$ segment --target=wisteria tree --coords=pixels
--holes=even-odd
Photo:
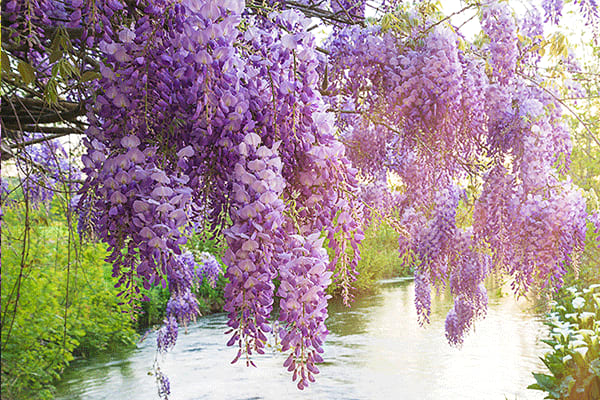
[[[446,336],[451,344],[459,345],[476,319],[486,315],[487,297],[483,281],[493,270],[511,276],[515,294],[525,294],[533,287],[557,287],[585,241],[587,220],[600,227],[598,214],[588,214],[581,192],[568,177],[572,138],[562,118],[565,105],[559,92],[544,80],[542,58],[547,49],[564,52],[557,40],[544,37],[544,22],[559,20],[563,1],[543,1],[542,10],[531,4],[520,16],[505,1],[465,1],[457,12],[480,21],[481,33],[473,40],[466,37],[437,2],[386,2],[376,5],[362,1],[120,0],[9,0],[2,4],[2,160],[12,160],[28,173],[22,186],[35,189],[34,173],[67,184],[38,186],[72,193],[81,232],[105,242],[125,299],[139,299],[141,286],[168,285],[171,295],[164,327],[159,331],[158,346],[163,352],[175,344],[179,326],[198,316],[198,306],[190,290],[199,269],[184,247],[189,236],[199,231],[223,238],[226,245],[226,302],[232,358],[254,365],[253,354],[262,354],[276,318],[286,367],[301,390],[315,380],[326,334],[328,287],[335,280],[349,302],[364,228],[374,217],[387,218],[398,228],[400,256],[415,269],[416,308],[423,323],[428,321],[432,288],[448,287],[455,300],[446,320]],[[76,134],[84,148],[80,173],[61,163],[52,140]],[[572,1],[597,35],[598,11],[593,0]],[[168,380],[161,376],[161,395],[169,393]],[[391,175],[398,183],[392,192],[387,182]]]

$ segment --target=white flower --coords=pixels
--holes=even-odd
[[[574,308],[579,310],[580,309],[585,305],[585,299],[582,297],[575,297],[577,298],[573,299],[572,304]]]

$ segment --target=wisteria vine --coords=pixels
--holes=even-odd
[[[450,22],[423,8],[395,4],[377,24],[365,22],[365,1],[332,1],[320,15],[310,2],[245,2],[241,0],[158,0],[136,1],[100,0],[12,0],[2,5],[3,33],[13,40],[24,76],[33,67],[37,83],[58,89],[76,86],[68,101],[82,101],[85,112],[84,154],[82,158],[84,182],[77,203],[81,231],[91,231],[108,246],[110,262],[124,298],[131,301],[141,297],[140,287],[167,286],[171,295],[157,340],[161,353],[175,345],[179,329],[200,315],[191,288],[204,278],[214,284],[220,269],[216,260],[207,254],[193,256],[185,247],[190,234],[205,227],[225,240],[225,292],[229,342],[237,351],[233,359],[255,365],[253,355],[263,353],[275,318],[286,367],[300,390],[314,382],[326,336],[328,288],[335,281],[347,303],[351,298],[364,228],[375,218],[390,218],[398,228],[400,255],[415,268],[415,303],[421,323],[429,321],[432,288],[448,287],[455,300],[446,320],[446,334],[450,344],[460,345],[475,320],[484,316],[488,302],[483,280],[494,270],[510,274],[515,292],[524,293],[533,286],[559,286],[572,256],[582,249],[588,220],[598,225],[598,214],[587,215],[582,193],[566,176],[572,144],[558,103],[550,90],[537,84],[538,49],[543,35],[542,14],[534,8],[519,22],[505,2],[491,1],[479,6],[484,41],[470,44]],[[56,56],[55,32],[61,33],[63,53],[75,48],[86,54],[86,65],[77,73]],[[326,19],[335,26],[322,47],[311,32],[313,21],[297,10]],[[543,2],[546,20],[556,20],[561,14],[562,1]],[[170,382],[157,366],[158,395],[168,397]],[[594,8],[585,12],[592,2],[581,1],[585,16],[594,20]],[[47,196],[37,185],[26,186],[37,197]],[[390,192],[388,178],[397,179],[399,190]],[[56,83],[60,70],[66,79]]]

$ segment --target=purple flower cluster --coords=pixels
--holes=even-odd
[[[528,194],[513,222],[512,229],[514,243],[519,243],[524,252],[515,254],[512,261],[511,271],[519,288],[526,288],[532,284],[534,276],[544,284],[560,287],[562,283],[562,278],[566,271],[565,266],[571,263],[571,254],[582,249],[584,244],[586,232],[586,206],[580,190],[567,181],[558,192],[554,192],[550,189],[542,194]]]
[[[586,25],[590,27],[594,36],[594,39],[597,43],[600,26],[600,13],[598,10],[597,0],[575,0],[573,4],[579,4],[579,11],[586,21]],[[545,22],[549,22],[558,25],[563,14],[564,0],[542,0],[542,6],[545,16]]]
[[[195,265],[194,269],[200,285],[205,281],[212,287],[216,287],[217,281],[219,276],[222,272],[220,265],[216,258],[211,254],[206,252],[202,252],[199,256],[199,263]],[[187,256],[185,252],[183,256]]]
[[[364,184],[360,186],[361,191],[360,194],[362,202],[367,206],[363,212],[363,222],[367,225],[374,221],[380,221],[384,219],[391,220],[395,212],[401,196],[391,190],[386,181],[377,180]]]
[[[170,386],[170,382],[167,376],[160,372],[158,374],[157,372],[158,394],[160,399],[167,400],[169,395],[171,394]]]
[[[341,285],[343,301],[347,304],[352,297],[351,291],[351,284],[356,278],[356,267],[360,259],[359,246],[364,237],[361,225],[363,218],[363,211],[357,199],[358,189],[357,182],[354,177],[355,171],[349,167],[349,161],[345,158],[343,145],[338,142],[333,142],[329,145],[314,146],[307,155],[311,156],[312,169],[303,171],[300,175],[301,195],[305,196],[305,205],[313,209],[316,214],[306,214],[302,216],[301,234],[308,235],[325,230],[330,247],[335,251],[334,256],[329,264],[329,269],[336,271],[334,278]],[[339,183],[338,187],[331,187],[332,180]]]
[[[560,175],[568,170],[572,145],[568,131],[561,119],[561,108],[545,90],[530,84],[523,73],[536,80],[537,47],[543,39],[542,19],[534,9],[527,14],[518,33],[516,20],[506,3],[493,2],[482,7],[482,26],[491,43],[472,49],[447,24],[429,20],[417,11],[401,14],[402,20],[411,23],[402,29],[356,26],[335,30],[328,42],[327,90],[330,107],[338,112],[337,125],[348,148],[348,155],[366,178],[382,184],[389,170],[399,175],[402,197],[395,200],[402,227],[399,241],[401,258],[415,269],[416,304],[421,322],[428,319],[432,286],[449,285],[455,300],[446,324],[448,340],[459,345],[475,319],[485,314],[487,298],[481,284],[491,268],[507,272],[515,279],[515,290],[525,290],[533,284],[559,284],[570,255],[581,247],[585,228],[585,204],[577,189]],[[483,189],[480,195],[475,192],[472,234],[457,225],[456,215],[460,191],[444,189],[476,176],[483,178]],[[384,201],[365,197],[373,205]],[[482,54],[487,64],[478,59]],[[465,198],[466,205],[474,200]]]
[[[588,217],[588,221],[592,224],[594,231],[596,235],[596,241],[598,241],[598,247],[600,247],[600,210],[596,210],[595,212],[589,214]]]
[[[326,111],[327,107],[318,91],[318,61],[314,37],[305,30],[311,22],[293,10],[270,14],[268,19],[257,19],[254,24],[257,28],[246,31],[245,38],[254,52],[261,54],[262,58],[248,56],[257,62],[251,65],[252,76],[265,76],[264,80],[255,79],[251,81],[251,90],[264,94],[263,99],[254,98],[251,107],[264,116],[265,132],[262,136],[268,146],[276,138],[282,141],[279,150],[282,163],[282,175],[287,183],[282,195],[291,208],[286,225],[289,234],[297,233],[305,236],[320,231],[324,232],[335,255],[330,263],[330,269],[338,270],[334,277],[341,285],[345,299],[349,300],[351,284],[354,279],[359,256],[358,245],[363,237],[360,225],[362,210],[356,198],[358,191],[357,173],[346,156],[344,147],[334,135],[334,116]],[[283,26],[289,34],[273,29],[274,26]],[[351,248],[350,257],[346,252],[346,248]]]
[[[541,59],[541,56],[537,50],[542,44],[544,36],[544,29],[542,17],[537,7],[533,7],[532,9],[528,10],[521,22],[520,30],[519,32],[523,39],[519,41],[519,55],[522,61],[521,62],[525,67],[525,69],[530,69],[534,74],[535,68]]]
[[[331,282],[332,272],[328,271],[328,257],[326,252],[323,248],[323,240],[317,232],[305,237],[297,236],[287,243],[286,256],[281,258],[282,265],[279,273],[281,283],[276,295],[281,296],[279,320],[283,325],[284,329],[280,330],[282,351],[290,353],[284,364],[288,371],[293,371],[292,381],[298,380],[297,387],[302,390],[315,380],[314,375],[320,373],[315,364],[323,361],[321,356],[323,343],[328,332],[325,323],[327,316],[327,300],[330,296],[325,291]]]
[[[165,352],[171,349],[175,344],[177,339],[178,333],[178,324],[176,318],[173,316],[169,316],[171,317],[166,318],[163,326],[159,329],[157,337],[157,347],[160,352]]]
[[[488,298],[484,283],[485,278],[491,270],[491,260],[489,256],[477,250],[472,230],[457,230],[454,243],[455,251],[453,256],[452,269],[449,275],[449,286],[454,299],[454,306],[449,312],[446,319],[446,335],[450,343],[454,345],[461,345],[466,334],[476,319],[485,316]]]
[[[337,14],[342,18],[346,19],[346,18],[357,21],[364,18],[366,0],[330,0],[330,5],[333,12]]]
[[[552,144],[557,142],[551,136],[553,131],[550,124],[544,126],[543,119],[539,119],[522,132],[521,157],[515,161],[516,174],[498,163],[487,176],[483,192],[475,204],[474,217],[475,236],[490,244],[494,264],[503,268],[515,278],[514,289],[522,292],[535,283],[560,285],[565,271],[563,263],[570,261],[570,254],[582,248],[585,235],[585,202],[579,190],[568,180],[559,180],[558,173],[554,168],[557,153],[565,150]],[[536,108],[543,108],[539,102]]]
[[[542,7],[545,13],[545,22],[550,21],[555,24],[558,24],[559,20],[562,15],[562,11],[564,4],[564,0],[542,0]]]
[[[422,236],[418,242],[417,252],[423,263],[430,265],[440,258],[448,247],[449,242],[455,233],[456,227],[456,212],[459,201],[460,190],[456,187],[450,187],[442,190],[436,194],[435,203],[435,208],[427,226],[422,232]]]
[[[427,274],[421,273],[415,275],[415,300],[414,300],[418,318],[419,324],[429,323],[429,319],[431,312],[431,286],[432,284]]]
[[[427,224],[427,218],[421,210],[418,210],[411,206],[407,206],[401,210],[401,214],[399,220],[399,224],[402,228],[402,232],[399,237],[399,254],[403,260],[413,252],[413,249],[416,248],[418,239],[420,236],[421,229]]]
[[[415,302],[420,321],[428,321],[430,310],[429,286],[438,282],[443,281],[448,271],[448,258],[452,250],[452,244],[456,231],[456,211],[458,206],[460,190],[454,186],[442,190],[436,194],[435,207],[426,227],[420,229],[418,239],[416,239],[415,246],[412,250],[418,256],[420,263],[415,270],[416,281],[415,286],[416,295]]]
[[[370,177],[385,177],[387,169],[398,173],[406,185],[409,196],[425,192],[432,202],[437,186],[451,184],[447,172],[454,174],[461,168],[457,160],[465,154],[470,155],[480,146],[477,139],[484,135],[483,127],[485,122],[481,90],[486,79],[481,65],[466,58],[458,48],[459,37],[448,28],[437,26],[426,34],[418,31],[420,21],[416,20],[415,34],[424,37],[419,42],[412,42],[404,37],[375,27],[349,27],[336,32],[328,43],[330,66],[328,70],[331,83],[329,89],[332,94],[329,98],[332,108],[340,110],[344,140],[348,147],[351,160],[361,169],[361,174]],[[352,105],[356,114],[349,128],[346,107]]]
[[[232,226],[224,231],[228,247],[224,257],[224,262],[228,267],[225,276],[229,281],[225,288],[226,303],[225,309],[229,314],[228,324],[231,328],[232,336],[227,345],[237,345],[238,353],[235,360],[239,359],[243,353],[249,356],[255,353],[263,354],[267,338],[265,334],[271,331],[268,319],[272,310],[274,290],[273,280],[277,272],[276,242],[283,223],[282,213],[284,206],[280,198],[285,184],[281,174],[281,160],[278,154],[279,143],[270,148],[263,145],[260,136],[250,131],[237,147],[240,156],[234,170],[233,189]],[[247,364],[254,363],[247,357]]]
[[[458,47],[459,38],[448,28],[437,26],[426,34],[418,32],[420,22],[415,19],[415,35],[424,37],[422,41],[412,42],[389,31],[384,32],[374,27],[349,27],[335,33],[328,46],[330,53],[331,104],[333,108],[352,104],[359,116],[349,128],[345,112],[340,114],[350,157],[365,176],[384,177],[390,169],[401,177],[404,193],[402,204],[397,208],[406,220],[407,235],[400,238],[401,256],[407,261],[415,258],[409,254],[416,253],[427,261],[417,269],[417,275],[428,274],[418,281],[417,291],[424,295],[416,300],[421,317],[427,318],[429,285],[441,281],[445,273],[445,243],[452,240],[452,226],[448,223],[454,216],[442,212],[428,224],[423,224],[430,203],[436,203],[436,193],[439,187],[451,186],[455,176],[459,178],[464,171],[458,160],[465,156],[474,158],[486,134],[485,93],[488,83],[482,64],[468,58]],[[411,202],[413,207],[403,210]]]
[[[484,176],[485,183],[482,192],[475,204],[473,215],[474,222],[473,227],[476,240],[486,240],[493,250],[493,264],[501,266],[510,261],[511,255],[509,237],[512,220],[514,216],[514,209],[517,205],[516,192],[516,179],[503,165],[497,165]]]
[[[79,168],[72,164],[66,151],[60,141],[52,140],[37,144],[28,146],[16,161],[16,166],[20,174],[20,179],[24,194],[33,206],[49,202],[56,192],[68,193],[72,194],[77,192],[79,186],[76,182],[80,177]],[[36,139],[40,136],[33,134],[25,137],[25,141]]]
[[[492,70],[492,74],[497,81],[503,84],[508,84],[512,79],[515,72],[518,55],[518,50],[517,45],[518,41],[516,24],[509,7],[507,3],[493,2],[489,5],[484,7],[481,22],[483,30],[490,39],[489,51],[491,56],[490,63]]]

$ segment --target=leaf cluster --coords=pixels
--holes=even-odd
[[[546,398],[553,399],[590,400],[600,398],[600,284],[594,284],[584,288],[570,287],[562,290],[547,317],[546,324],[550,329],[550,338],[542,341],[553,349],[541,359],[551,374],[533,373],[536,383],[529,386],[530,389],[542,390],[548,394]]]

